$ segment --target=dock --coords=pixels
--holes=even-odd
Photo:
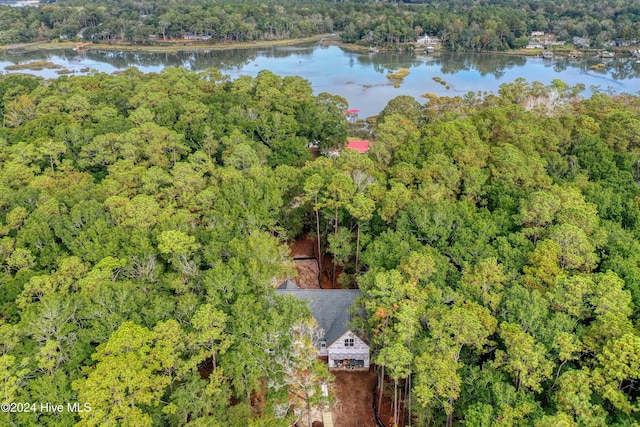
[[[81,43],[76,43],[74,50],[75,51],[79,53],[83,53],[86,52],[92,48],[93,44],[93,42],[79,42]]]

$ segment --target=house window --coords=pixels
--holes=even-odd
[[[344,346],[347,347],[353,347],[354,345],[354,339],[352,338],[348,338],[344,340]]]

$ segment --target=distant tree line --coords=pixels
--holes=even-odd
[[[60,38],[136,43],[152,43],[181,38],[185,35],[202,36],[210,43],[292,39],[340,31],[344,42],[396,47],[425,34],[439,37],[448,50],[505,50],[526,46],[531,31],[553,32],[562,40],[569,40],[573,37],[587,37],[595,46],[617,39],[628,41],[640,38],[640,7],[632,0],[592,2],[588,1],[530,1],[526,2],[484,1],[446,1],[441,0],[407,3],[358,1],[354,2],[300,1],[276,2],[237,2],[225,0],[213,3],[200,0],[192,0],[185,2],[112,0],[101,2],[91,2],[75,0],[60,0],[55,4],[18,8],[0,5],[0,43],[7,44]]]

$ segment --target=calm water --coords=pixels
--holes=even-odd
[[[95,50],[82,54],[69,50],[32,52],[13,55],[6,52],[0,56],[0,71],[8,65],[37,61],[51,61],[77,74],[85,67],[108,73],[135,67],[144,72],[158,72],[169,66],[180,66],[197,72],[213,66],[233,78],[243,75],[255,76],[261,70],[268,69],[279,75],[298,75],[308,80],[317,94],[324,91],[345,97],[351,108],[359,109],[361,117],[376,115],[391,98],[401,95],[411,95],[422,101],[419,95],[427,93],[449,96],[462,95],[470,91],[496,91],[501,84],[510,82],[520,77],[546,84],[557,78],[571,85],[581,83],[588,87],[584,94],[588,96],[595,89],[620,93],[640,94],[640,65],[629,58],[611,59],[600,72],[588,68],[602,61],[596,57],[570,61],[564,57],[551,60],[485,53],[438,53],[434,55],[418,55],[402,53],[357,53],[345,51],[336,46],[307,45],[251,49],[237,49],[222,51],[185,51],[174,53],[119,52]],[[402,67],[409,68],[411,72],[397,89],[385,75]],[[58,78],[57,70],[26,71],[47,78]],[[432,77],[439,77],[446,81],[449,88],[434,81]]]

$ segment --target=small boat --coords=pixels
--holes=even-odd
[[[552,59],[553,57],[553,52],[545,51],[546,52],[542,52],[542,58],[545,59]]]

